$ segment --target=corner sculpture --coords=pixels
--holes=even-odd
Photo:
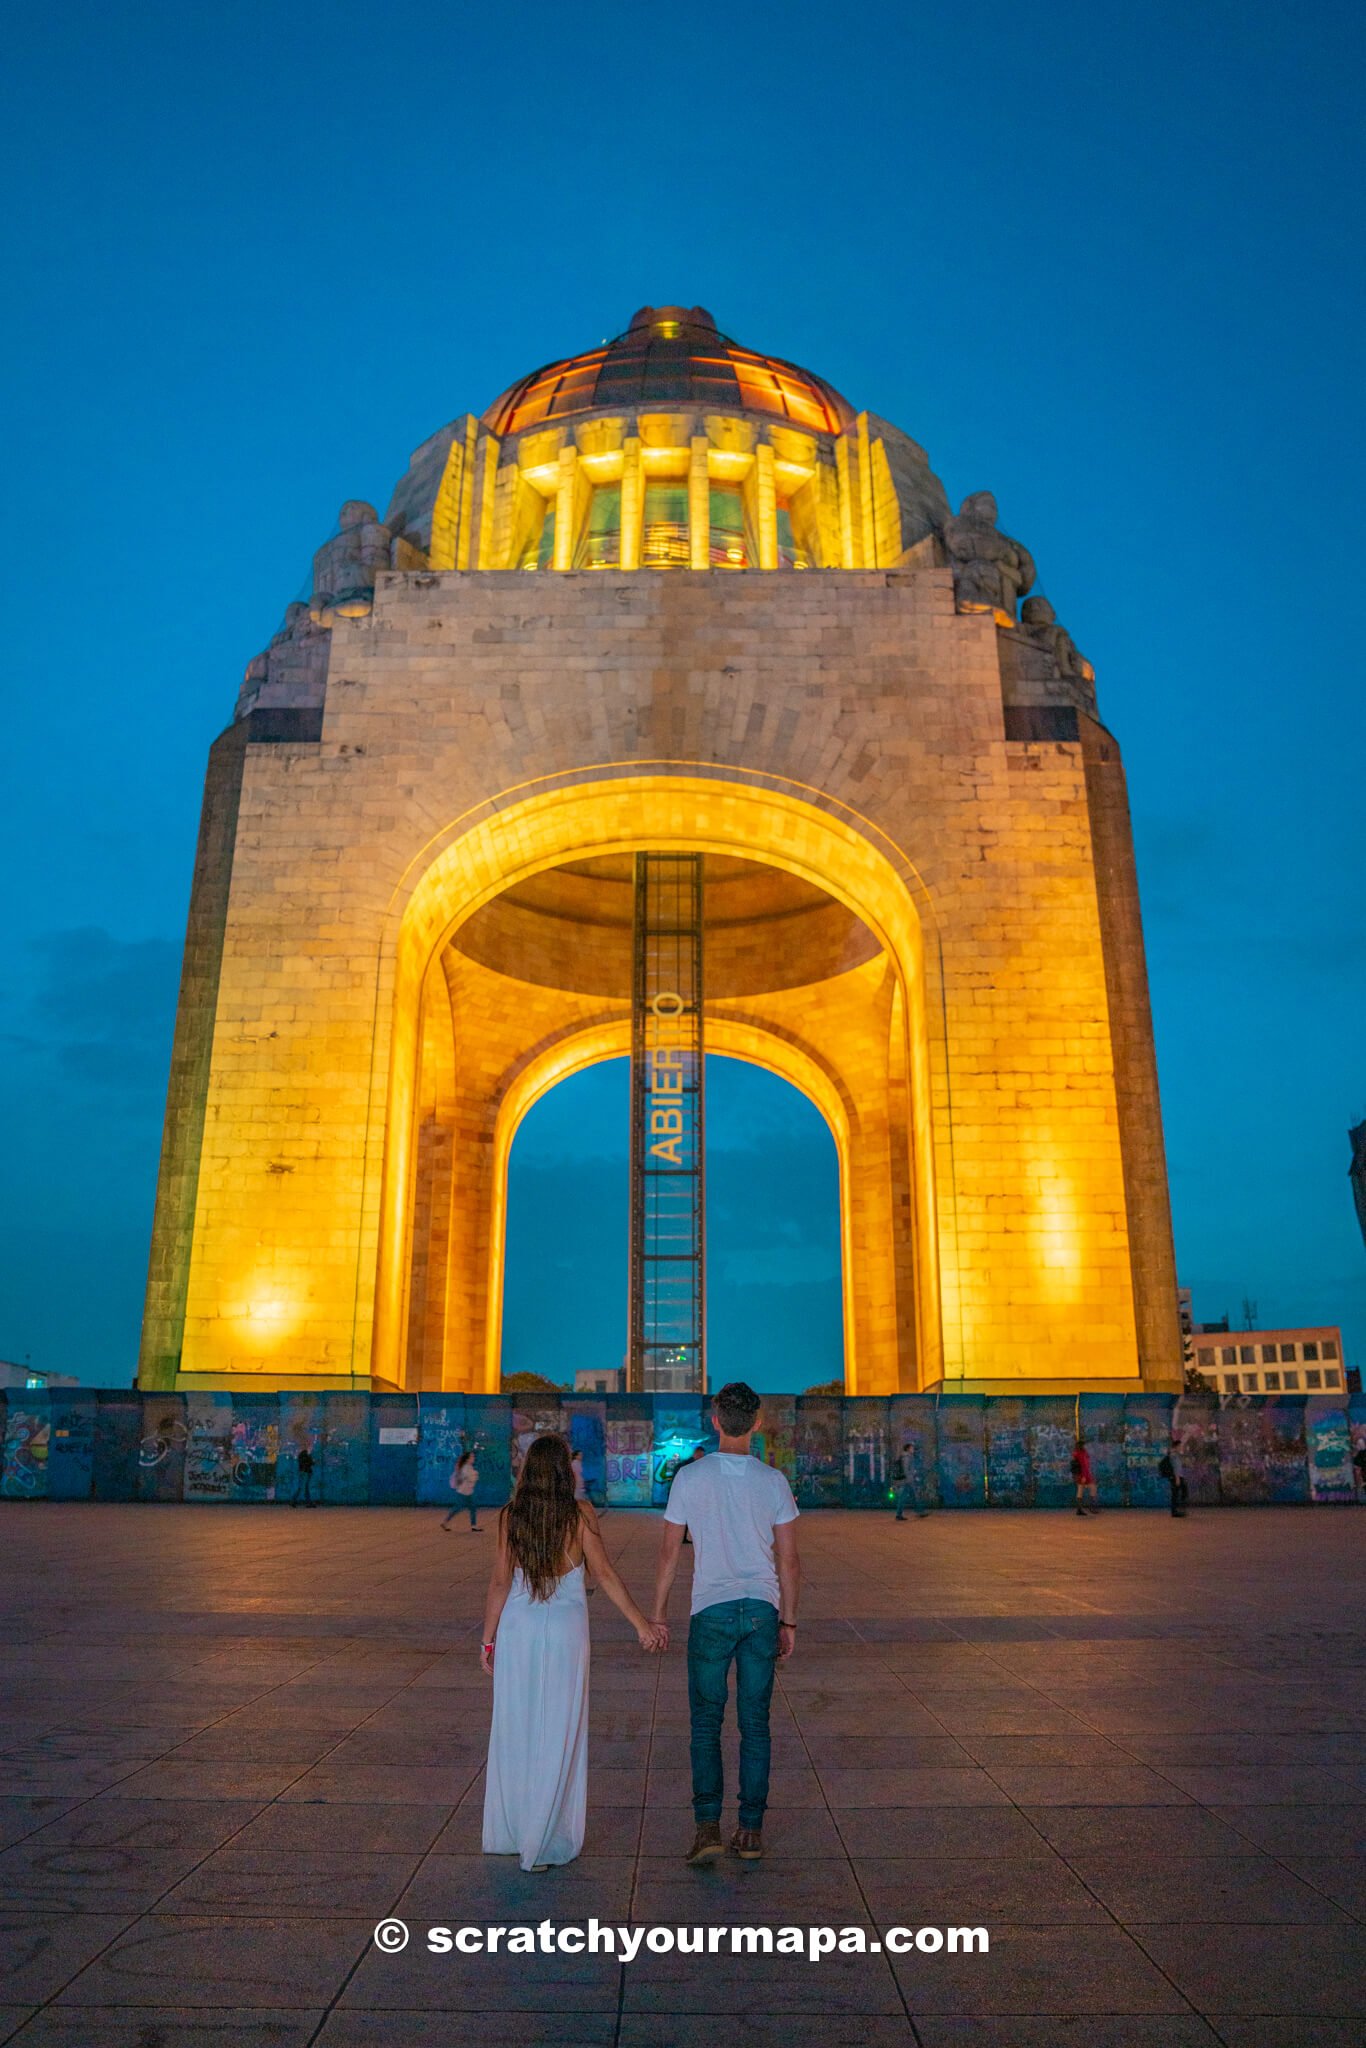
[[[1002,627],[1015,626],[1017,602],[1032,585],[1036,574],[1034,561],[1025,546],[997,528],[998,508],[993,493],[981,490],[965,497],[957,514],[944,522],[943,539],[953,572],[956,608],[959,613],[994,613]]]

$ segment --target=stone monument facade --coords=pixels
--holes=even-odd
[[[808,372],[730,342],[701,308],[644,308],[620,339],[524,378],[482,415],[461,417],[417,449],[385,512],[353,500],[315,559],[314,592],[248,668],[234,720],[210,751],[177,1024],[140,1367],[144,1387],[496,1389],[508,1155],[521,1116],[558,1079],[629,1048],[632,862],[640,849],[686,850],[706,858],[707,1047],[767,1066],[808,1094],[828,1121],[839,1153],[847,1392],[1140,1390],[1178,1387],[1181,1355],[1160,1114],[1131,835],[1118,745],[1096,716],[1094,672],[1033,586],[1036,566],[979,491],[954,515],[921,447]]]

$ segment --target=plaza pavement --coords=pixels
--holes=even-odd
[[[506,2048],[528,2042],[659,2048],[738,2041],[750,2048],[1057,2048],[1345,2048],[1366,2038],[1366,1512],[1318,1508],[1153,1514],[941,1513],[922,1523],[840,1511],[803,1517],[804,1626],[775,1700],[775,1766],[767,1862],[689,1872],[683,1627],[666,1660],[643,1658],[601,1595],[594,1602],[593,1752],[586,1854],[569,1869],[533,1877],[478,1853],[488,1688],[475,1659],[491,1535],[441,1534],[436,1511],[1,1504],[0,1509],[0,2040],[34,2048]],[[426,1924],[588,1918],[647,1922],[986,1925],[990,1956],[771,1958],[465,1958],[424,1952]],[[624,1575],[646,1596],[659,1526],[651,1515],[612,1513],[604,1525]],[[394,1957],[371,1946],[373,1922],[393,1913],[414,1925],[412,1945]]]

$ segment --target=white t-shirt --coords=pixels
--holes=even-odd
[[[688,1526],[695,1552],[691,1608],[693,1615],[712,1605],[745,1599],[762,1600],[780,1608],[780,1592],[773,1543],[773,1528],[797,1519],[798,1511],[785,1475],[750,1455],[717,1452],[683,1465],[673,1479],[664,1520]]]

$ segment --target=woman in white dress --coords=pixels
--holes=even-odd
[[[591,1504],[577,1502],[569,1448],[562,1436],[546,1434],[529,1445],[512,1500],[499,1517],[497,1547],[485,1610],[480,1664],[495,1679],[481,1846],[486,1854],[517,1854],[523,1870],[538,1870],[572,1861],[581,1851],[585,1831],[590,1643],[584,1565],[634,1628],[643,1649],[657,1649],[662,1635],[635,1604],[605,1553]]]

